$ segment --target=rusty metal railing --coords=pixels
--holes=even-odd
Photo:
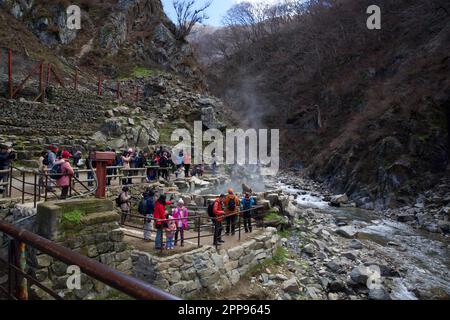
[[[4,170],[0,170],[0,189],[3,190],[2,194],[0,194],[0,198],[1,197],[5,198],[9,196],[10,191],[9,182],[9,177],[10,169],[2,169]]]
[[[8,272],[8,288],[5,288],[0,285],[0,290],[11,299],[28,299],[28,283],[34,284],[56,299],[64,299],[53,290],[41,284],[38,280],[27,274],[24,265],[25,246],[28,245],[40,251],[69,265],[77,265],[83,273],[133,298],[141,300],[178,300],[179,298],[174,296],[138,279],[125,274],[53,242],[29,231],[18,228],[10,224],[0,221],[0,231],[12,238],[19,246],[9,245],[8,261],[1,259],[2,264],[7,266]],[[18,250],[14,249],[18,246]]]
[[[12,197],[12,191],[16,191],[20,194],[21,202],[25,203],[27,196],[29,201],[33,203],[34,209],[39,201],[51,199],[58,199],[58,196],[54,190],[59,188],[48,172],[39,172],[35,170],[27,170],[18,168],[11,166],[8,170],[0,170],[0,174],[8,177],[5,182],[0,181],[0,188],[4,187],[3,198]],[[150,169],[157,170],[157,178],[162,171],[171,169],[157,166],[148,166],[141,168],[134,168],[126,169],[121,166],[109,166],[106,170],[117,170],[118,174],[113,173],[106,176],[107,180],[107,188],[111,187],[110,181],[115,178],[119,179],[119,186],[132,184],[137,185],[148,183],[146,171]],[[95,190],[94,183],[96,178],[81,178],[81,174],[92,172],[93,177],[95,174],[95,170],[74,168],[74,175],[70,177],[70,182],[68,198],[91,195]],[[134,172],[144,172],[141,174],[134,174]],[[138,178],[139,182],[133,181]],[[75,188],[80,187],[81,191]],[[57,174],[62,176],[64,174]]]

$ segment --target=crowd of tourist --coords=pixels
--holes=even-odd
[[[99,151],[110,151],[116,154],[114,159],[107,163],[107,185],[110,185],[112,180],[117,178],[118,168],[122,167],[126,175],[122,179],[123,188],[116,200],[117,204],[121,211],[121,225],[126,224],[131,215],[131,202],[132,198],[129,187],[132,183],[133,169],[142,168],[147,168],[146,175],[149,182],[160,177],[169,180],[171,175],[188,177],[192,175],[202,176],[204,172],[204,163],[191,167],[191,159],[189,153],[182,150],[172,159],[172,154],[161,146],[153,152],[140,151],[130,148],[121,152],[108,148]],[[144,193],[139,205],[138,211],[144,218],[144,241],[150,241],[151,232],[155,232],[155,249],[166,249],[171,250],[179,244],[184,247],[185,231],[189,229],[189,211],[182,199],[174,202],[173,195],[167,202],[166,195],[160,194],[154,190],[150,189]],[[55,185],[61,189],[60,199],[67,199],[72,177],[79,177],[78,169],[93,169],[97,166],[91,156],[93,149],[84,157],[80,150],[67,150],[59,148],[56,144],[51,144],[47,150],[42,152],[38,160],[38,169],[41,174],[38,183],[53,193]],[[208,214],[211,219],[214,231],[213,244],[219,246],[225,242],[222,237],[223,225],[225,221],[225,236],[235,234],[237,215],[242,212],[245,233],[252,232],[251,220],[252,216],[251,208],[255,205],[255,201],[248,192],[241,200],[235,195],[233,189],[229,188],[226,195],[222,194],[208,204]],[[17,156],[12,147],[0,144],[0,170],[8,169]],[[94,170],[87,171],[88,186],[92,186],[94,181]],[[4,192],[1,182],[7,180],[9,173],[0,173],[0,193]],[[212,173],[216,174],[217,164],[213,155]],[[166,242],[162,241],[165,234]]]
[[[167,201],[166,195],[160,194],[153,189],[149,189],[141,195],[143,196],[138,205],[138,213],[143,216],[144,226],[144,241],[151,241],[151,233],[155,231],[155,249],[160,250],[164,248],[168,250],[172,250],[180,243],[180,247],[184,247],[185,231],[190,229],[189,218],[189,211],[182,198],[175,202],[173,196]],[[222,194],[213,201],[208,204],[208,214],[211,219],[214,232],[213,241],[213,245],[220,246],[225,242],[222,237],[223,225],[224,220],[226,224],[225,231],[225,236],[231,235],[235,235],[237,215],[242,214],[245,233],[252,233],[252,228],[253,208],[256,203],[249,193],[245,193],[244,197],[240,199],[234,193],[233,189],[229,188],[227,194]],[[130,190],[128,186],[124,186],[116,201],[122,212],[122,225],[125,225],[130,220],[131,204],[132,197],[129,192]],[[165,233],[166,241],[162,241]]]
[[[61,187],[61,199],[67,198],[70,182],[70,176],[81,177],[77,171],[87,169],[87,183],[90,187],[94,185],[95,176],[94,171],[96,164],[92,157],[94,151],[105,151],[115,153],[115,158],[107,163],[107,185],[110,186],[113,180],[118,179],[119,168],[123,170],[122,185],[130,185],[134,183],[132,177],[137,175],[138,169],[146,169],[146,178],[147,182],[155,181],[161,177],[166,180],[170,180],[172,174],[177,177],[203,176],[205,168],[204,163],[192,167],[190,153],[182,150],[172,160],[172,153],[160,146],[153,151],[146,151],[129,148],[121,152],[109,147],[99,150],[91,148],[85,156],[80,150],[72,149],[67,150],[59,148],[56,144],[51,144],[46,151],[42,152],[38,160],[38,169],[41,174],[39,178],[39,182],[41,186],[47,188],[47,191],[54,192],[55,185]],[[6,147],[0,151],[0,170],[9,168],[11,160],[8,155],[14,155],[13,151]],[[0,180],[7,180],[7,174],[0,174]],[[214,175],[217,167],[216,161],[212,166]],[[48,175],[51,179],[44,180],[45,175]],[[4,190],[0,188],[0,193]]]

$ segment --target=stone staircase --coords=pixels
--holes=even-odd
[[[24,160],[38,156],[43,149],[50,143],[57,143],[63,147],[73,147],[85,150],[88,145],[97,146],[91,137],[104,124],[106,111],[116,106],[113,100],[105,97],[98,97],[94,94],[59,88],[48,88],[48,102],[45,104],[22,100],[10,100],[0,97],[0,140],[16,142],[15,148],[18,152],[19,160]]]

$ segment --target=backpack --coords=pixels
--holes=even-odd
[[[250,198],[251,199],[246,199],[244,198],[242,202],[243,206],[243,207],[244,210],[248,210],[252,208],[251,207],[252,199]]]
[[[115,200],[117,206],[121,206],[123,203],[121,199],[122,197],[123,191],[122,194],[121,192]]]
[[[210,218],[214,218],[214,202],[210,202],[207,209],[208,215]]]
[[[227,208],[229,209],[227,210],[234,211],[236,207],[236,205],[235,198],[233,197],[234,198],[230,198],[228,202]]]
[[[142,199],[139,204],[138,209],[139,214],[144,215],[148,214],[147,213],[147,209],[148,199]]]
[[[51,169],[49,173],[50,178],[54,180],[58,180],[62,178],[63,177],[62,172],[62,164],[55,164]]]
[[[49,153],[47,152],[48,153],[44,156],[43,163],[46,167],[47,166],[50,164]]]

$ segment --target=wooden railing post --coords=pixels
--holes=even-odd
[[[23,272],[26,273],[27,264],[26,255],[26,244],[23,242],[19,242],[18,247],[17,263],[17,267]],[[19,276],[19,278],[17,282],[17,295],[20,300],[28,300],[28,283],[27,279],[23,276]]]
[[[79,72],[78,68],[76,68],[75,78],[74,85],[74,89],[77,90],[78,90],[79,73]]]
[[[23,170],[22,175],[22,204],[26,203],[25,202],[25,177],[26,179],[25,174],[25,173]]]
[[[34,195],[33,203],[33,207],[36,208],[37,202],[37,175],[38,174],[34,173],[34,186],[33,197]]]
[[[50,68],[52,68],[50,63],[48,63],[47,66],[47,81],[46,79],[47,86],[49,86],[51,81],[51,75],[52,69]]]
[[[13,297],[15,281],[15,273],[13,267],[12,267],[15,263],[15,244],[16,244],[14,239],[11,239],[8,244],[8,291],[9,297]]]
[[[13,73],[12,64],[13,55],[11,49],[9,49],[8,54],[8,88],[9,98],[12,99],[13,97],[13,86],[12,71]]]
[[[41,61],[39,69],[39,84],[40,98],[42,103],[45,103],[45,93],[44,76],[44,63],[45,62]]]
[[[197,219],[198,235],[198,247],[200,247],[201,243],[200,239],[201,229],[201,217],[199,213],[197,215]]]
[[[13,168],[11,165],[10,169],[9,182],[9,196],[11,199],[12,195],[12,183]]]
[[[99,76],[98,81],[98,96],[102,96],[102,78],[103,77]]]
[[[45,188],[44,200],[47,201],[48,193],[48,174],[45,174],[45,184],[44,188]]]
[[[238,238],[240,242],[241,239],[241,215],[239,211],[238,213]]]

